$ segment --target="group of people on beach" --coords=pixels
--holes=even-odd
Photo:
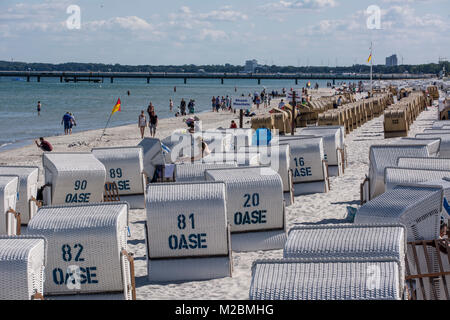
[[[216,96],[218,97],[213,96],[211,101],[212,103],[212,111],[215,112],[219,112],[219,110],[226,111],[232,111],[232,107],[233,103],[232,99],[227,95],[226,97],[222,96],[223,97]]]
[[[64,131],[65,135],[69,135],[72,134],[72,128],[77,125],[74,117],[72,113],[68,112],[66,112],[66,113],[63,117],[61,123],[61,125],[64,125]]]

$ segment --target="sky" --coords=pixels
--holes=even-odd
[[[300,66],[345,66],[367,63],[372,41],[374,64],[384,64],[387,56],[397,53],[400,63],[408,64],[437,63],[440,57],[450,58],[450,0],[206,0],[0,0],[0,60],[13,61],[54,63],[75,62],[140,65],[225,64],[244,65],[245,60],[256,59],[260,64]],[[380,11],[366,12],[370,6],[376,6]]]

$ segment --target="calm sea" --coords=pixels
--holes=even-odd
[[[104,128],[112,109],[119,97],[122,102],[122,111],[114,115],[111,120],[110,127],[136,123],[140,110],[146,110],[149,102],[153,103],[160,118],[172,117],[182,98],[186,100],[196,99],[196,112],[203,112],[211,110],[211,96],[236,96],[260,91],[265,87],[268,91],[294,87],[299,88],[305,86],[307,81],[301,81],[296,87],[294,81],[274,80],[267,80],[258,85],[256,80],[225,80],[224,86],[217,80],[188,79],[186,86],[181,80],[152,79],[149,85],[145,79],[136,80],[116,79],[113,84],[109,82],[101,83],[60,83],[59,78],[51,79],[42,78],[40,84],[34,79],[28,83],[24,79],[0,78],[0,150],[30,143],[34,139],[41,136],[45,137],[63,134],[62,117],[66,111],[72,112],[77,122],[74,132]],[[37,115],[36,107],[39,100],[42,105],[41,116]],[[174,111],[170,113],[169,106],[169,99],[174,99]],[[317,81],[321,87],[326,87],[326,81]],[[127,95],[128,89],[132,95]],[[313,85],[317,82],[312,80]]]

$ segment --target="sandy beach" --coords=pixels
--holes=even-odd
[[[346,206],[358,206],[360,197],[360,184],[368,172],[368,154],[370,146],[374,144],[385,144],[394,143],[397,139],[384,140],[383,129],[383,115],[365,124],[347,136],[345,140],[348,152],[348,167],[344,176],[331,178],[331,192],[324,194],[317,194],[297,197],[294,204],[287,208],[287,230],[297,224],[308,223],[342,223],[347,215]],[[134,252],[136,261],[135,267],[137,291],[137,299],[168,299],[172,300],[185,299],[212,299],[217,300],[248,299],[251,276],[251,265],[254,260],[264,258],[282,258],[282,250],[252,252],[248,253],[233,253],[233,261],[234,269],[232,277],[207,281],[182,283],[162,285],[150,285],[147,280],[146,253],[144,231],[144,225],[146,218],[146,210],[130,210],[130,217],[131,237],[128,242],[130,251]],[[54,152],[89,152],[93,147],[120,146],[133,146],[138,144],[140,140],[139,131],[136,124],[108,129],[102,141],[97,141],[103,130],[95,130],[76,133],[70,136],[47,137],[54,147]],[[41,175],[40,182],[43,183],[41,158],[42,152],[34,145],[18,149],[10,150],[0,153],[0,165],[38,165],[41,169]],[[209,129],[221,127],[228,128],[232,119],[238,122],[238,114],[225,112],[215,113],[209,112],[196,115],[203,121],[203,129]],[[421,113],[410,129],[409,136],[414,136],[425,128],[431,126],[432,122],[437,119],[437,108],[433,107]],[[161,119],[159,126],[157,137],[161,139],[169,135],[175,128],[186,128],[182,118]],[[332,91],[322,88],[316,95],[329,95]],[[245,118],[244,125],[250,127],[250,118]],[[265,108],[261,108],[259,112],[263,112]],[[273,100],[272,107],[277,102]]]

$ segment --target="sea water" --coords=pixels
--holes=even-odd
[[[25,79],[0,77],[0,151],[9,148],[21,146],[41,136],[45,137],[63,134],[64,130],[61,120],[65,112],[70,112],[74,115],[77,125],[73,128],[73,132],[104,128],[113,108],[119,97],[122,103],[122,110],[112,116],[109,127],[137,123],[141,109],[146,111],[150,101],[154,106],[159,119],[173,117],[182,98],[188,103],[190,99],[195,99],[195,112],[199,113],[212,110],[211,103],[212,96],[228,96],[233,97],[256,92],[260,92],[265,88],[269,93],[273,90],[281,92],[283,88],[301,88],[306,86],[307,81],[300,81],[296,86],[294,80],[262,80],[259,86],[257,80],[225,80],[222,86],[220,79],[188,79],[185,85],[183,79],[152,79],[148,85],[145,79],[114,79],[114,83],[110,83],[109,79],[105,79],[105,83],[89,83],[85,82],[71,83],[60,83],[59,78],[42,78],[39,84],[34,77],[27,83]],[[312,86],[317,82],[321,88],[326,87],[327,81],[311,81]],[[42,105],[40,116],[36,113],[38,100]],[[174,100],[174,109],[170,112],[169,105],[169,99]]]

